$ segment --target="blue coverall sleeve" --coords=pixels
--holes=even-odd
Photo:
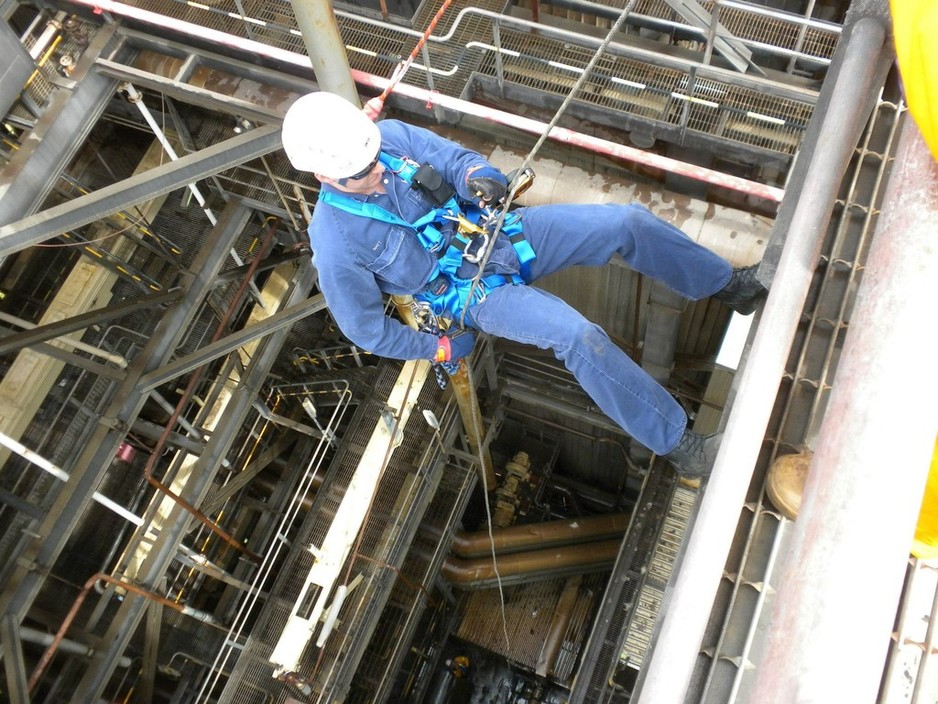
[[[427,129],[394,120],[388,119],[377,123],[382,135],[382,149],[397,156],[406,156],[420,164],[429,163],[440,173],[445,181],[455,188],[461,199],[471,202],[475,199],[467,184],[467,172],[474,167],[492,166],[482,155],[455,142],[439,136]]]
[[[335,218],[331,208],[320,208],[314,218],[315,227],[311,224],[310,230],[314,253],[313,262],[317,269],[319,287],[336,322],[344,335],[357,346],[376,355],[402,360],[433,359],[438,345],[438,338],[434,335],[416,330],[384,314],[384,300],[373,273],[350,256],[343,222]]]

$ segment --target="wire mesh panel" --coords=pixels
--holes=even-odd
[[[321,648],[308,642],[299,658],[298,672],[283,684],[273,679],[274,667],[269,660],[307,583],[307,577],[315,560],[314,551],[324,544],[340,510],[343,499],[376,425],[386,422],[386,401],[400,372],[400,365],[383,361],[375,378],[372,397],[361,404],[311,510],[296,536],[290,538],[293,547],[277,576],[249,641],[242,652],[221,702],[267,702],[271,695],[303,692],[314,701],[325,701],[348,688],[381,606],[387,599],[400,563],[427,500],[428,481],[423,462],[429,430],[421,414],[413,414],[401,431],[401,443],[387,462],[365,520],[338,581],[350,588],[334,630]],[[434,408],[441,390],[428,382],[418,396],[419,407]]]
[[[676,478],[673,472],[663,469],[663,461],[659,461],[647,477],[628,533],[611,576],[588,643],[582,659],[582,665],[571,691],[571,700],[586,704],[628,701],[628,678],[622,678],[618,667],[628,625],[640,607],[639,596],[661,535],[676,486]]]
[[[786,155],[794,155],[813,111],[813,103],[771,95],[767,92],[726,81],[691,76],[687,71],[664,67],[622,56],[605,56],[594,68],[577,96],[577,101],[621,111],[642,119]],[[526,33],[503,29],[501,33],[502,51],[489,46],[480,67],[482,73],[528,88],[565,98],[589,63],[593,51],[586,47],[576,47],[549,37],[533,37]]]

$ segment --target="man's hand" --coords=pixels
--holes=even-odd
[[[491,166],[483,166],[469,172],[467,176],[467,186],[482,207],[495,204],[503,200],[507,192],[507,179],[499,170]]]
[[[450,362],[454,362],[470,354],[474,346],[475,339],[475,335],[470,329],[457,329],[448,331],[439,338],[439,343],[433,361],[437,363]]]

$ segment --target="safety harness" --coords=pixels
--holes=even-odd
[[[440,205],[412,223],[375,204],[356,200],[344,194],[322,190],[318,201],[352,214],[414,229],[423,248],[437,256],[435,268],[427,287],[413,297],[427,303],[435,315],[461,319],[465,308],[480,302],[493,290],[505,284],[523,284],[528,277],[531,263],[536,256],[530,244],[523,235],[520,217],[514,213],[506,213],[501,230],[508,238],[519,258],[521,274],[492,274],[482,277],[473,290],[473,280],[459,277],[457,273],[463,261],[478,263],[487,246],[494,246],[487,231],[473,225],[484,217],[483,211],[475,205],[459,203],[454,192]],[[379,159],[387,169],[410,185],[421,166],[411,160],[398,158],[381,151]],[[455,220],[460,224],[448,242],[443,226],[446,222]],[[486,238],[476,252],[467,255],[471,243],[480,234]]]

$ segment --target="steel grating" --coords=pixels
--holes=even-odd
[[[571,690],[571,700],[586,704],[628,701],[627,682],[622,681],[621,655],[629,624],[642,615],[636,610],[640,607],[650,613],[649,599],[655,599],[651,591],[645,592],[645,600],[641,601],[642,586],[646,583],[649,568],[661,539],[664,524],[679,489],[674,472],[665,469],[664,460],[658,460],[647,475],[631,522],[594,623],[591,635],[582,655],[580,668]],[[684,515],[686,502],[682,495],[677,504],[679,509],[675,515]],[[660,590],[663,585],[651,585]]]
[[[817,23],[806,25],[800,15],[776,12],[772,15],[759,13],[762,8],[754,7],[750,9],[738,6],[721,5],[719,9],[719,21],[735,38],[748,42],[800,52],[811,57],[828,60],[832,57],[840,36],[839,27],[833,24]],[[664,20],[680,25],[679,18],[675,20],[673,8],[662,0],[638,0],[632,12],[639,16]],[[594,5],[608,8],[613,11],[621,11],[627,4],[627,0],[596,0]],[[717,3],[712,0],[699,0],[700,6],[708,13],[712,13]]]
[[[775,555],[784,550],[791,533],[791,522],[774,508],[766,493],[766,467],[779,456],[809,450],[822,422],[852,310],[853,299],[860,280],[891,163],[894,136],[904,113],[901,105],[882,99],[874,111],[845,175],[816,268],[814,280],[793,345],[767,434],[767,445],[763,451],[764,464],[760,461],[737,531],[736,541],[729,557],[691,685],[689,700],[710,704],[746,701],[760,657],[771,599],[778,576],[774,573]]]
[[[651,557],[645,577],[640,588],[634,610],[629,619],[626,628],[624,645],[618,659],[622,665],[637,670],[641,668],[650,647],[655,625],[664,598],[665,590],[677,561],[683,540],[696,503],[697,493],[682,485],[677,485],[661,527],[661,532]]]
[[[662,124],[681,125],[698,132],[789,155],[796,153],[803,132],[813,113],[813,104],[766,94],[755,89],[712,79],[697,78],[693,80],[683,71],[656,66],[620,56],[605,56],[581,90],[576,100],[628,113]],[[592,53],[583,48],[571,47],[544,37],[532,37],[525,33],[502,30],[501,70],[506,81],[561,97],[567,95],[589,62]],[[479,70],[487,75],[498,76],[499,67],[494,46],[489,48]]]
[[[414,641],[426,609],[440,609],[444,598],[435,585],[453,533],[457,529],[477,476],[471,467],[449,465],[442,472],[436,489],[397,574],[388,600],[378,618],[374,633],[362,657],[346,701],[350,704],[374,704],[393,700],[392,689],[409,686],[397,682],[398,673],[406,658],[414,653]]]

